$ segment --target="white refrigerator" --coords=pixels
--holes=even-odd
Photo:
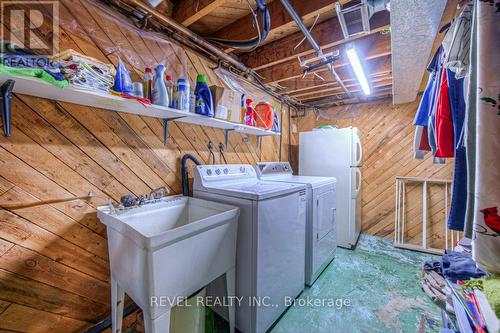
[[[307,132],[301,132],[299,136],[299,175],[336,177],[337,181],[337,214],[336,218],[337,230],[337,245],[343,247],[351,249],[355,247],[361,228],[361,191],[362,177],[361,173],[362,161],[362,150],[360,133],[357,128],[350,127],[346,128],[317,129]]]

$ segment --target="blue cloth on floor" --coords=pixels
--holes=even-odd
[[[482,270],[478,268],[470,253],[450,251],[444,254],[441,261],[441,265],[444,277],[451,281],[455,282],[458,280],[467,280],[473,278],[478,278],[484,276],[485,274]]]
[[[431,270],[435,271],[439,273],[442,273],[441,266],[441,262],[439,261],[425,261],[423,267],[424,270]]]
[[[463,79],[456,80],[454,72],[447,70],[449,89],[449,94],[452,118],[454,129],[455,159],[454,160],[454,175],[452,187],[452,194],[450,206],[450,210],[448,220],[448,228],[453,230],[462,231],[464,230],[465,219],[467,203],[467,161],[466,148],[460,144],[460,139],[463,131],[465,116],[465,104],[463,86]]]

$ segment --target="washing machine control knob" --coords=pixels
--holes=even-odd
[[[240,172],[244,173],[245,171],[245,167],[240,167]]]
[[[224,168],[223,172],[224,174],[228,174],[229,170],[226,168]]]
[[[208,176],[211,176],[212,174],[212,170],[211,169],[207,169],[206,172]]]
[[[216,169],[215,172],[217,175],[220,175],[221,173],[220,169]]]

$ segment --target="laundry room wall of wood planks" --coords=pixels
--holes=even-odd
[[[63,203],[47,204],[18,209],[0,209],[0,330],[23,332],[76,332],[92,326],[110,314],[110,297],[108,256],[105,227],[97,220],[96,207],[107,203],[111,198],[115,203],[126,193],[138,195],[165,185],[174,193],[181,193],[180,158],[186,153],[194,154],[203,163],[211,163],[207,146],[210,140],[218,147],[219,142],[224,142],[223,130],[175,122],[170,123],[168,144],[164,145],[162,121],[158,119],[104,110],[17,94],[13,97],[12,138],[0,137],[0,205],[21,204],[82,196],[91,190],[95,196],[91,201],[77,200]],[[178,62],[180,58],[185,59],[191,83],[198,73],[206,73],[210,84],[222,84],[210,68],[215,66],[193,52],[181,49],[174,52],[157,43],[144,40],[139,33],[108,20],[86,0],[64,0],[59,2],[61,21],[72,23],[61,28],[60,51],[71,49],[109,63],[117,63],[116,49],[137,60],[132,72],[135,79],[142,77],[141,70],[166,57],[169,62]],[[287,160],[287,131],[282,137],[263,137],[260,149],[256,147],[256,138],[252,136],[245,140],[243,135],[234,132],[230,133],[226,156],[228,163],[252,163],[278,159],[281,139],[283,159]],[[44,23],[36,33],[43,40],[49,37]],[[287,128],[288,115],[284,114],[282,127]],[[223,163],[216,152],[217,163]]]
[[[306,117],[299,119],[297,133],[293,133],[297,141],[298,132],[307,131],[321,125],[333,125],[339,127],[356,126],[361,132],[363,149],[362,218],[362,232],[387,238],[393,238],[394,229],[395,191],[395,176],[408,176],[424,178],[452,179],[453,173],[453,160],[447,160],[445,165],[433,164],[429,153],[424,160],[414,160],[413,155],[413,149],[414,127],[412,123],[420,98],[416,102],[399,105],[392,105],[391,99],[386,99],[369,103],[345,105],[328,109],[325,113],[329,119],[321,118],[317,120],[313,112],[308,113]],[[407,188],[408,207],[406,208],[408,223],[407,237],[409,242],[418,243],[421,238],[421,224],[422,218],[421,211],[422,203],[421,186],[412,186]],[[429,189],[430,220],[434,223],[444,223],[444,191],[433,188]],[[437,246],[444,243],[444,229],[434,225],[430,225],[433,234],[428,235],[430,244]]]

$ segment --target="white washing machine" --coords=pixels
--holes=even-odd
[[[305,186],[300,184],[282,183],[259,180],[255,170],[251,165],[200,165],[195,168],[193,191],[195,197],[234,205],[240,208],[238,226],[236,262],[236,295],[240,300],[236,310],[236,327],[243,333],[266,332],[286,309],[287,302],[299,295],[304,287],[306,199]],[[225,296],[223,280],[219,279],[210,287],[212,295]],[[215,308],[214,310],[227,319],[227,308]]]
[[[305,284],[311,286],[320,274],[333,259],[335,255],[336,247],[336,225],[335,221],[336,209],[336,178],[332,177],[300,176],[293,175],[292,168],[288,162],[262,162],[255,165],[258,176],[261,180],[301,184],[306,185],[307,210],[306,217],[305,280]]]

